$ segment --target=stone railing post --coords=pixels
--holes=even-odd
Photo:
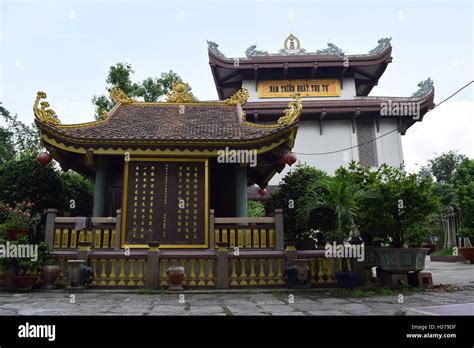
[[[284,235],[283,214],[283,210],[281,209],[275,209],[275,223],[276,243],[276,250],[284,250]]]
[[[292,241],[287,241],[286,244],[286,255],[287,259],[286,268],[295,264],[294,260],[297,258],[296,242]]]
[[[121,248],[121,222],[122,218],[121,209],[117,209],[116,214],[116,224],[115,231],[116,229],[115,242],[115,250],[120,250]]]
[[[54,245],[55,220],[58,212],[58,210],[56,209],[48,209],[47,212],[45,231],[45,241],[52,249]]]
[[[150,242],[148,243],[149,247],[145,264],[145,287],[151,289],[159,289],[160,283],[160,274],[159,270],[160,264],[159,257],[160,253],[159,248],[160,242]]]
[[[217,257],[217,270],[216,274],[217,274],[216,288],[221,289],[225,289],[229,287],[229,271],[228,264],[229,266],[228,255],[228,249],[227,251],[228,243],[226,242],[218,242]]]
[[[77,260],[82,260],[87,261],[89,257],[89,255],[91,251],[91,247],[92,243],[91,242],[83,241],[79,241],[78,244],[77,256]]]
[[[214,209],[210,209],[209,214],[209,249],[213,250],[215,246],[214,233],[214,224],[215,218],[214,213]]]

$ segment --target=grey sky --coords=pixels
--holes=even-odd
[[[7,109],[19,115],[21,120],[29,123],[33,121],[32,105],[37,91],[42,90],[48,94],[48,101],[64,123],[77,123],[93,120],[93,108],[90,102],[92,95],[105,93],[105,79],[109,66],[120,61],[130,61],[135,71],[134,80],[138,81],[171,69],[179,73],[191,86],[200,100],[218,99],[208,62],[206,39],[216,41],[227,56],[244,56],[245,49],[252,44],[257,44],[257,48],[273,52],[278,51],[287,35],[292,32],[301,40],[303,48],[311,51],[324,47],[331,40],[349,54],[365,53],[376,45],[379,38],[391,36],[394,59],[370,95],[409,96],[417,89],[416,84],[427,77],[434,79],[436,91],[435,102],[441,101],[473,78],[473,6],[471,1],[372,2],[312,1],[287,2],[283,1],[168,2],[160,1],[80,1],[76,2],[56,1],[1,1],[1,43],[0,100]],[[473,85],[426,116],[423,122],[412,127],[403,139],[405,158],[410,169],[416,169],[415,163],[421,164],[435,152],[441,153],[454,147],[473,158]]]

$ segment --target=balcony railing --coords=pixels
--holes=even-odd
[[[214,211],[210,209],[209,220],[209,249],[213,249],[218,242],[228,242],[230,248],[249,249],[264,249],[283,250],[284,238],[283,219],[281,209],[276,209],[274,217],[260,217],[256,218],[240,217],[214,217]],[[91,225],[81,230],[76,229],[76,217],[58,217],[56,209],[49,209],[47,214],[46,233],[46,242],[51,245],[54,250],[71,249],[77,249],[79,242],[85,241],[92,242],[92,249],[107,249],[120,250],[121,223],[121,211],[117,210],[117,217],[91,217]]]

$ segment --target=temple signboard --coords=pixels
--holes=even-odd
[[[207,159],[177,159],[131,158],[125,166],[122,226],[122,247],[140,248],[147,247],[149,241],[160,241],[160,248],[208,248],[208,178]]]
[[[301,97],[327,97],[340,96],[340,81],[337,79],[310,79],[306,80],[267,80],[259,81],[258,86],[258,94],[259,98],[291,98],[296,92],[300,94]]]

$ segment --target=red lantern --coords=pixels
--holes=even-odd
[[[292,152],[286,152],[283,156],[283,162],[289,165],[290,166],[296,162],[297,160],[297,156]]]
[[[45,166],[49,163],[50,163],[52,159],[52,155],[50,153],[46,152],[42,152],[38,154],[37,158],[36,158],[39,163],[43,166]]]
[[[259,188],[258,193],[261,197],[264,197],[267,193],[267,189],[265,188]]]

